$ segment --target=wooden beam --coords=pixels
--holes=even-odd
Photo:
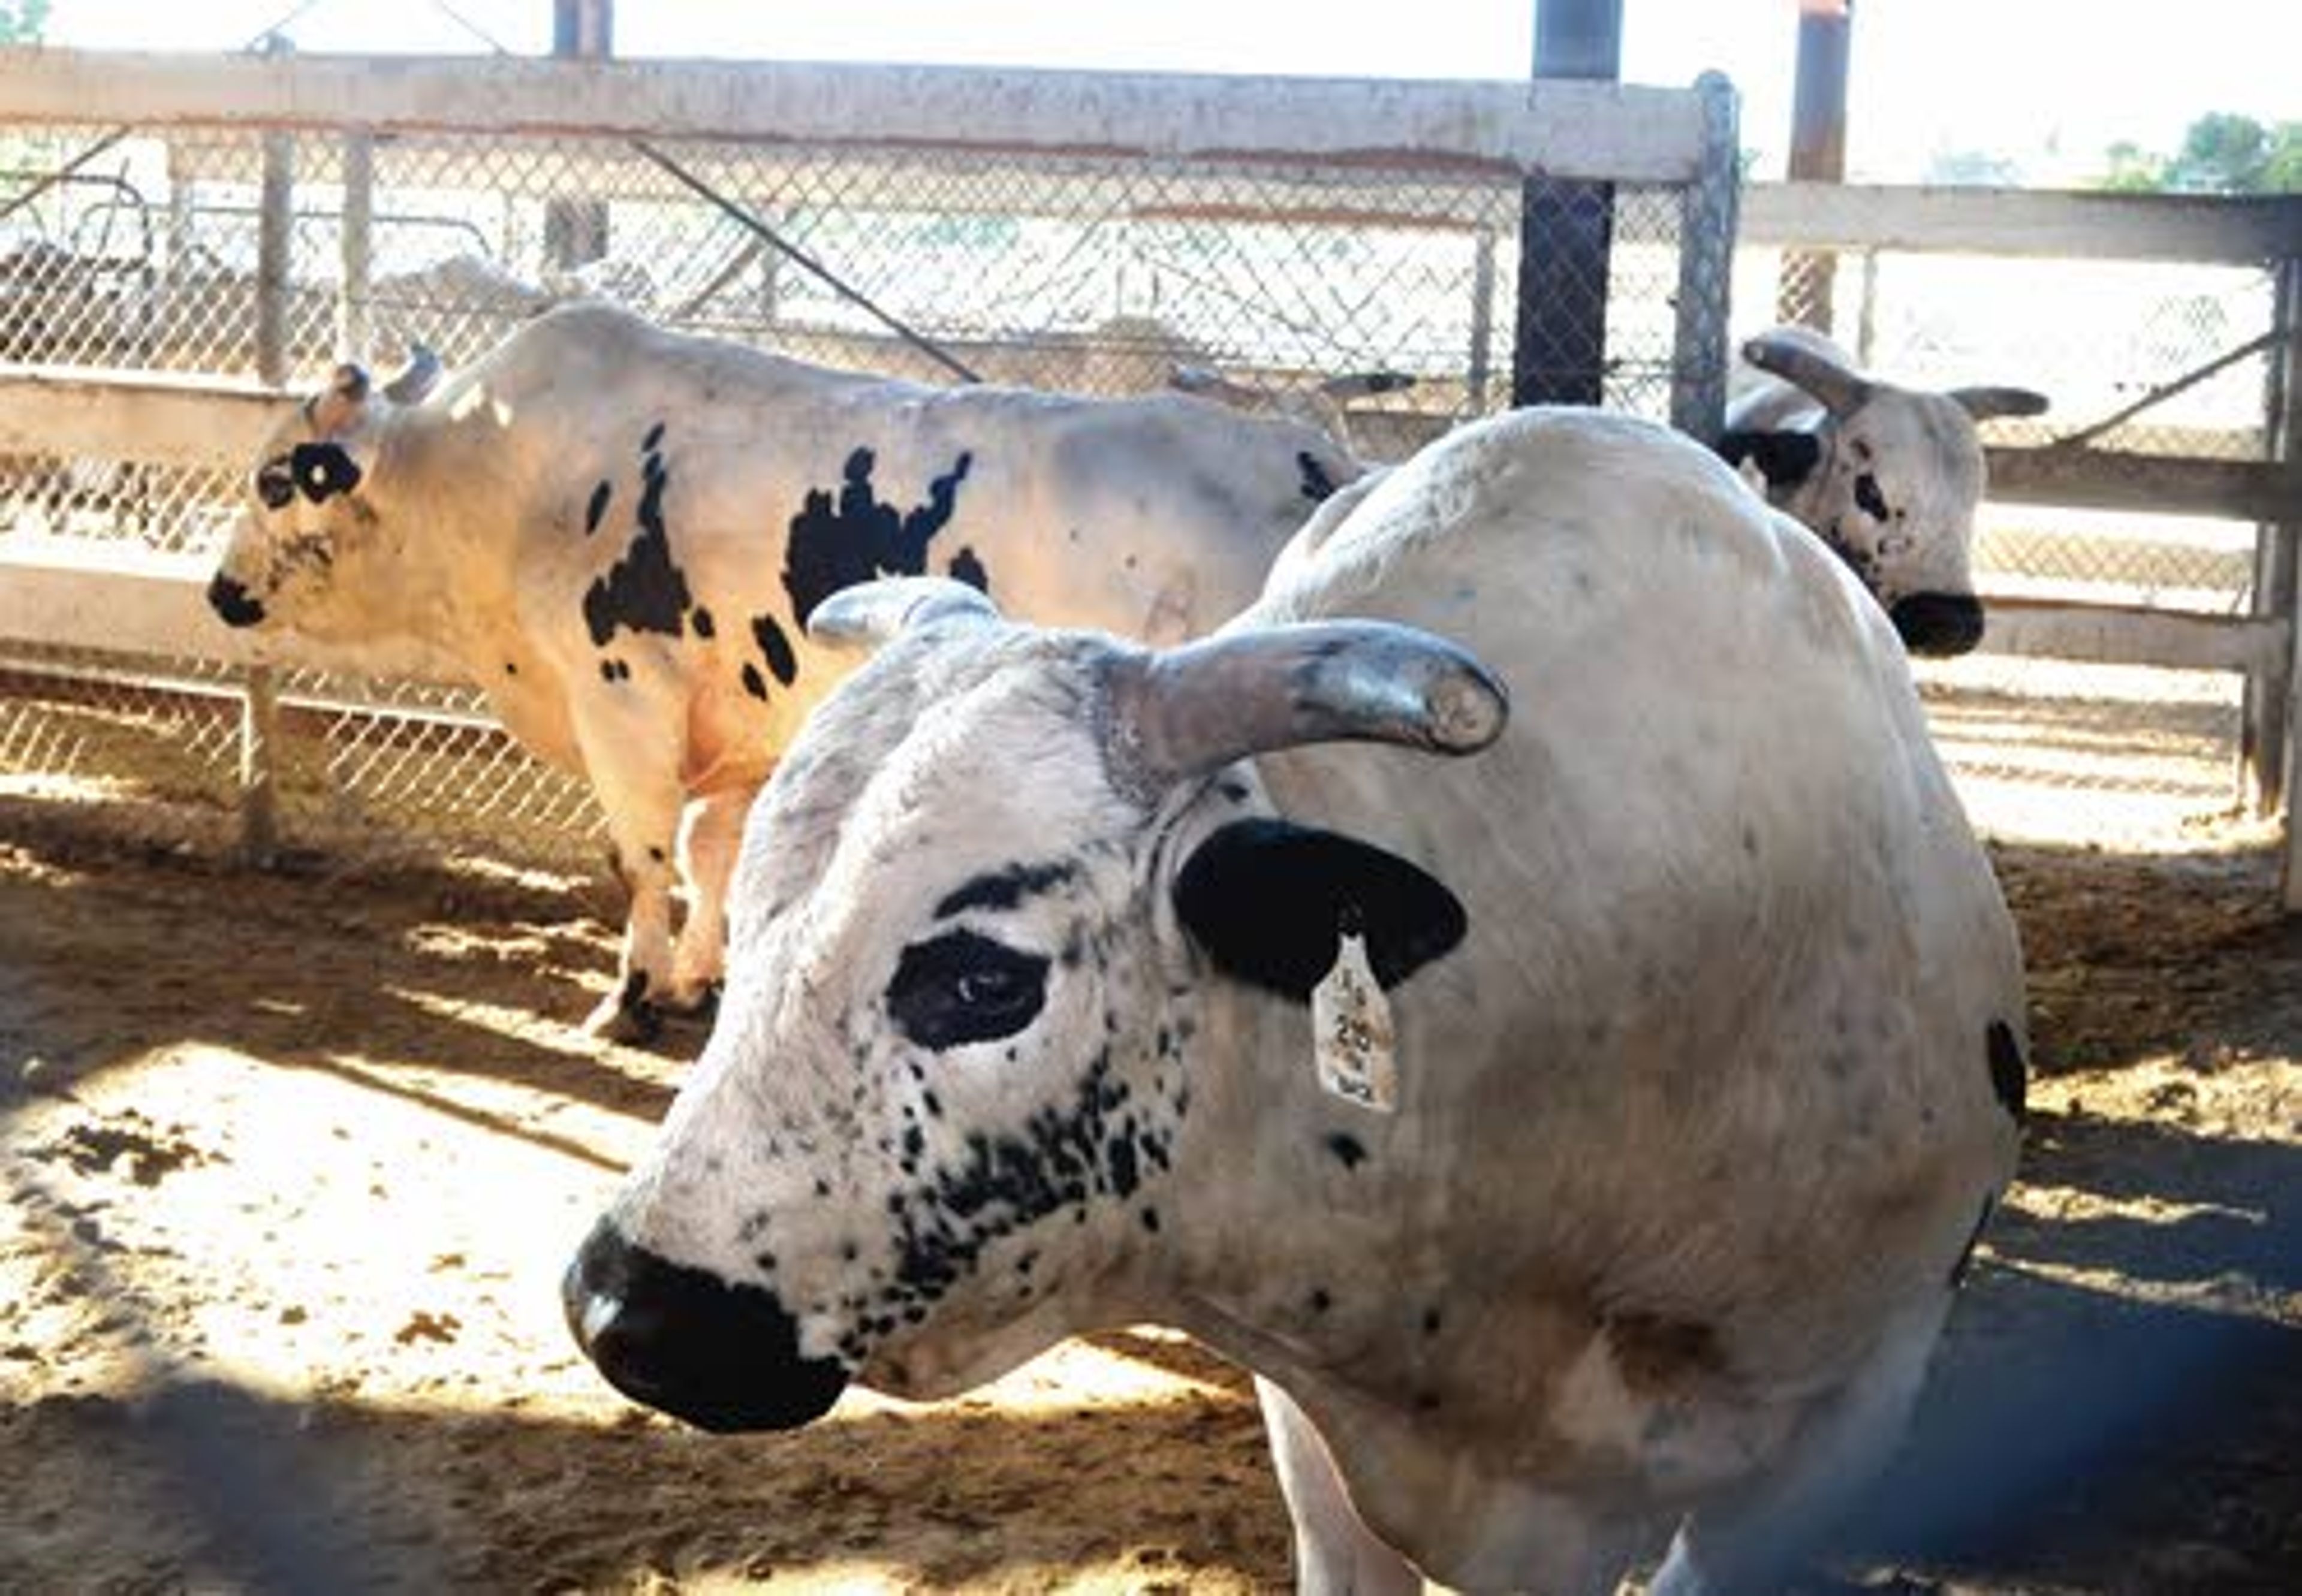
[[[60,540],[11,540],[0,547],[0,640],[165,658],[194,659],[242,668],[277,666],[448,684],[468,680],[452,660],[413,643],[328,646],[286,634],[231,628],[217,618],[204,599],[214,561],[188,555],[131,554],[115,544]]]
[[[1702,147],[1702,105],[1692,90],[1604,83],[1482,83],[804,63],[319,55],[207,57],[43,48],[0,52],[0,122],[126,126],[155,131],[175,126],[421,131],[483,131],[502,136],[688,139],[1052,154],[1248,160],[1275,153],[1378,168],[1469,167],[1654,183],[1681,183],[1695,173]]]
[[[1986,630],[1980,648],[1987,652],[2169,668],[2251,671],[2288,652],[2290,627],[2282,618],[2209,615],[2148,608],[2069,603],[1985,595]]]
[[[1791,183],[1750,185],[1741,199],[1741,238],[1743,244],[2084,259],[2123,259],[2251,265],[2302,256],[2302,196],[2241,197],[1995,190],[1984,189]]]
[[[1987,449],[1989,499],[1993,500],[2153,514],[2192,515],[2255,522],[2284,522],[2302,518],[2302,464],[2210,459],[2079,449]]]
[[[284,418],[291,397],[276,390],[221,379],[109,371],[87,367],[55,367],[0,364],[0,453],[82,455],[197,466],[248,467],[265,436]]]

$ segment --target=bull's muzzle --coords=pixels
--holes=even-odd
[[[227,624],[235,627],[248,627],[260,623],[265,616],[265,606],[240,582],[219,573],[213,578],[206,590],[207,602]]]
[[[674,1263],[627,1241],[611,1222],[601,1220],[584,1242],[562,1281],[563,1306],[578,1344],[612,1385],[629,1398],[705,1430],[721,1432],[798,1427],[828,1412],[845,1387],[846,1373],[836,1360],[801,1357],[795,1322],[772,1293],[749,1285],[732,1285],[710,1273]]]
[[[1935,657],[1956,656],[1973,651],[1982,640],[1986,623],[1982,603],[1972,595],[1927,591],[1903,598],[1891,606],[1888,616],[1908,651],[1914,655]]]

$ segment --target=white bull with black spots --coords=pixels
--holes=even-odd
[[[564,1281],[570,1327],[606,1377],[629,1395],[710,1430],[796,1426],[824,1414],[851,1381],[911,1399],[944,1398],[990,1379],[1071,1332],[1145,1321],[1179,1326],[1258,1373],[1306,1590],[1408,1590],[1419,1575],[1467,1588],[1594,1592],[1683,1520],[1660,1590],[1764,1590],[1895,1440],[1985,1215],[2012,1177],[2022,1087],[2022,972],[2010,917],[1928,738],[1900,643],[1840,563],[1696,444],[1631,417],[1535,409],[1464,429],[1392,473],[1215,637],[1164,651],[1008,622],[953,584],[878,584],[827,605],[818,629],[886,639],[802,734],[752,816],[735,882],[729,983],[715,1030],[651,1152],[582,1246]],[[1343,1046],[1332,1090],[1313,1065],[1318,1030]]]
[[[1981,640],[1986,619],[1970,574],[1975,515],[1987,486],[1986,465],[1975,423],[1993,417],[2037,416],[2048,407],[2044,395],[2014,387],[1965,387],[1937,393],[1900,387],[1859,372],[1848,353],[1811,329],[1787,325],[1761,333],[1743,347],[1743,360],[1764,374],[1730,402],[1719,448],[1726,458],[1748,470],[1770,501],[1814,530],[1849,564],[1884,607],[1911,653],[1942,656],[1970,652]]]
[[[295,412],[261,450],[246,510],[208,590],[213,607],[230,625],[285,627],[328,642],[412,636],[459,660],[525,748],[588,778],[602,807],[631,904],[616,990],[590,1020],[594,1029],[643,1034],[660,1008],[690,1009],[709,996],[722,968],[725,885],[747,806],[779,752],[847,662],[805,637],[805,617],[831,591],[878,575],[943,573],[987,589],[1015,614],[1172,643],[1207,629],[1250,601],[1287,536],[1357,466],[1316,431],[1173,396],[1104,400],[986,388],[940,390],[806,365],[735,345],[674,333],[601,304],[574,304],[539,317],[456,376],[423,359],[376,393],[355,366]],[[689,911],[674,946],[673,894],[685,870]]]

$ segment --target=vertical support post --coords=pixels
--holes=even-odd
[[[606,205],[595,200],[553,198],[547,203],[545,216],[545,248],[550,265],[565,271],[602,259],[609,248],[609,217]],[[605,60],[612,55],[613,0],[554,0],[554,56],[567,59]]]
[[[1482,224],[1475,233],[1467,372],[1466,382],[1466,416],[1474,417],[1486,414],[1491,381],[1497,241],[1494,228]]]
[[[1858,313],[1854,350],[1858,366],[1867,370],[1875,365],[1877,358],[1877,319],[1879,266],[1879,251],[1873,248],[1864,249],[1860,256]]]
[[[342,149],[342,202],[340,235],[340,287],[337,309],[336,346],[339,361],[368,361],[375,353],[370,349],[373,271],[374,135],[368,129],[353,129],[345,135]]]
[[[1513,404],[1598,404],[1602,401],[1606,370],[1606,325],[1615,196],[1612,183],[1535,177],[1523,182],[1513,384]],[[1536,0],[1534,70],[1538,86],[1543,78],[1612,81],[1619,76],[1622,0]]]
[[[274,130],[263,135],[256,309],[257,374],[262,382],[275,388],[286,385],[290,365],[288,312],[292,291],[295,143],[293,133]],[[243,687],[240,783],[242,853],[253,863],[267,865],[276,854],[278,834],[276,766],[277,684],[271,668],[258,665],[248,671]],[[287,43],[276,36],[266,41],[267,53],[285,52]]]
[[[2281,617],[2287,625],[2289,648],[2280,668],[2249,677],[2247,686],[2244,730],[2257,812],[2267,814],[2282,808],[2281,904],[2288,912],[2302,911],[2302,832],[2296,827],[2292,792],[2298,749],[2302,749],[2302,518],[2258,529],[2255,607]],[[2302,454],[2302,256],[2280,261],[2273,299],[2273,326],[2284,335],[2272,349],[2265,391],[2271,458],[2289,463]]]
[[[248,672],[243,686],[240,732],[241,857],[257,868],[268,868],[276,860],[279,838],[277,772],[279,705],[276,675],[271,668],[258,665]]]
[[[1737,99],[1730,82],[1721,74],[1707,71],[1696,81],[1703,113],[1703,146],[1696,173],[1681,195],[1679,273],[1676,302],[1670,419],[1675,427],[1705,442],[1715,443],[1723,428],[1730,356],[1728,344],[1732,281],[1740,188]]]
[[[1853,0],[1800,0],[1794,106],[1788,173],[1791,181],[1842,181],[1844,174],[1847,88]],[[1830,332],[1836,257],[1828,252],[1786,251],[1783,256],[1777,290],[1777,319]]]

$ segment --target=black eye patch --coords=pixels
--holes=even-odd
[[[332,442],[298,444],[290,456],[290,470],[297,488],[310,500],[317,504],[337,494],[351,491],[360,481],[362,473],[341,446]]]
[[[904,948],[886,995],[889,1013],[905,1037],[918,1045],[938,1051],[968,1043],[995,1040],[1019,1033],[1035,1019],[1043,1006],[1048,960],[1006,945],[970,931],[955,930]]]
[[[1875,475],[1866,471],[1856,477],[1853,486],[1853,498],[1857,507],[1874,519],[1883,521],[1890,517],[1891,510],[1878,485]]]
[[[289,465],[284,461],[275,460],[265,465],[258,472],[256,480],[256,491],[263,504],[272,509],[284,508],[293,499],[296,492],[295,479]]]

